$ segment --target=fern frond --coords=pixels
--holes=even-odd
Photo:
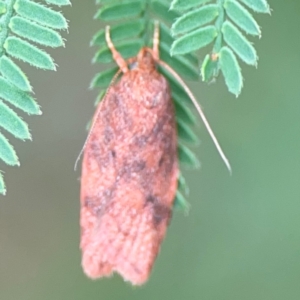
[[[109,23],[110,27],[110,35],[115,47],[125,59],[136,56],[140,49],[144,46],[152,47],[153,27],[154,19],[160,19],[160,41],[159,45],[160,59],[168,64],[181,76],[188,79],[199,80],[198,62],[198,58],[193,54],[180,55],[170,56],[171,47],[174,40],[171,34],[170,26],[179,15],[178,12],[169,11],[170,1],[166,0],[139,1],[135,0],[119,1],[96,0],[96,3],[101,4],[95,16],[96,18]],[[169,80],[176,113],[177,127],[179,139],[178,149],[179,159],[182,165],[186,165],[190,167],[199,167],[199,162],[195,155],[188,147],[198,145],[199,141],[192,127],[196,124],[196,119],[192,111],[189,107],[190,103],[190,99],[184,90],[167,70],[159,66],[159,71]],[[100,47],[93,59],[93,63],[113,63],[111,52],[106,45],[104,29],[100,29],[92,38],[91,45]],[[103,96],[113,77],[116,73],[118,69],[115,64],[105,70],[95,75],[91,83],[91,89],[96,87],[101,89],[97,104]],[[184,207],[188,206],[184,197],[187,193],[187,187],[183,188],[178,187],[175,206]],[[180,181],[185,182],[181,174]]]
[[[258,58],[256,51],[252,44],[242,32],[243,30],[247,35],[261,36],[261,32],[258,24],[249,9],[259,13],[270,13],[270,9],[266,0],[173,0],[170,7],[171,10],[182,15],[172,23],[172,33],[175,39],[170,52],[174,55],[179,54],[186,54],[205,47],[213,43],[211,53],[206,55],[201,66],[201,75],[203,81],[210,81],[217,77],[220,71],[222,72],[229,91],[237,96],[240,94],[243,84],[241,70],[237,57],[247,64],[256,66]]]
[[[32,96],[32,88],[26,75],[15,62],[13,58],[23,61],[31,65],[41,69],[55,70],[56,67],[51,56],[34,44],[43,46],[54,47],[64,46],[63,40],[60,34],[57,30],[67,29],[67,22],[62,14],[45,5],[38,3],[33,0],[5,0],[0,2],[0,19],[1,23],[0,44],[0,100],[0,129],[4,129],[17,138],[22,140],[31,139],[29,129],[27,124],[9,105],[17,108],[30,115],[41,115],[40,107]],[[6,164],[19,166],[19,159],[13,147],[5,136],[0,131],[0,159]],[[61,6],[70,4],[70,0],[45,0],[46,3]],[[2,175],[0,172],[0,194],[5,194],[6,190]]]

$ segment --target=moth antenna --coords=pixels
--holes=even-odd
[[[191,100],[198,113],[204,124],[218,152],[230,173],[231,174],[232,174],[232,170],[229,161],[225,155],[213,131],[210,126],[208,121],[205,116],[204,112],[192,93],[189,88],[181,78],[169,65],[164,62],[160,60],[157,60],[158,64],[159,64],[172,74],[176,80],[180,83]]]
[[[152,52],[153,58],[157,61],[159,61],[159,21],[155,20],[154,27],[153,45],[153,49]]]
[[[100,107],[101,105],[105,100],[109,93],[112,86],[115,82],[120,73],[122,73],[122,70],[118,70],[118,71],[114,76],[103,98],[99,104],[97,110],[97,111],[93,119],[92,124],[87,137],[81,150],[75,162],[74,169],[74,171],[76,171],[78,163],[88,142],[91,135],[100,111]]]
[[[116,49],[111,39],[110,34],[110,26],[107,25],[105,29],[105,36],[107,45],[111,52],[114,60],[119,67],[122,71],[124,73],[128,72],[129,70],[127,64],[127,63],[121,55]]]

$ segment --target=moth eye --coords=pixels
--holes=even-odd
[[[138,62],[136,61],[130,64],[129,65],[129,69],[132,70],[136,69],[138,66]]]

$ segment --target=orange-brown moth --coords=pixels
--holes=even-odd
[[[106,40],[116,62],[120,68],[102,101],[99,105],[94,116],[91,130],[84,147],[81,182],[81,209],[80,213],[82,265],[87,276],[94,278],[109,276],[114,272],[119,273],[125,280],[137,285],[143,284],[148,279],[171,217],[173,202],[176,194],[178,177],[177,138],[174,109],[168,82],[156,69],[157,63],[168,69],[179,82],[184,85],[179,76],[167,65],[159,59],[158,45],[159,41],[159,31],[156,25],[152,50],[146,47],[142,48],[136,57],[125,61],[117,51],[111,41],[108,26],[106,30]],[[194,103],[224,160],[227,162],[198,104]],[[184,86],[192,101],[196,102],[188,88]],[[120,73],[124,73],[117,83],[116,80]]]

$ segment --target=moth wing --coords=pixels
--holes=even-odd
[[[109,95],[100,105],[96,114],[97,119],[84,152],[81,183],[81,238],[82,260],[83,269],[89,277],[94,278],[109,276],[115,271],[134,284],[142,284],[147,280],[165,234],[171,216],[172,204],[176,193],[178,172],[177,159],[177,140],[173,106],[164,78],[161,83],[162,87],[157,95],[148,95],[148,99],[153,99],[155,107],[147,108],[137,104],[143,91],[143,85],[127,78],[125,74],[117,85],[111,88]],[[130,93],[130,84],[140,86],[140,94],[135,86],[136,94]]]

